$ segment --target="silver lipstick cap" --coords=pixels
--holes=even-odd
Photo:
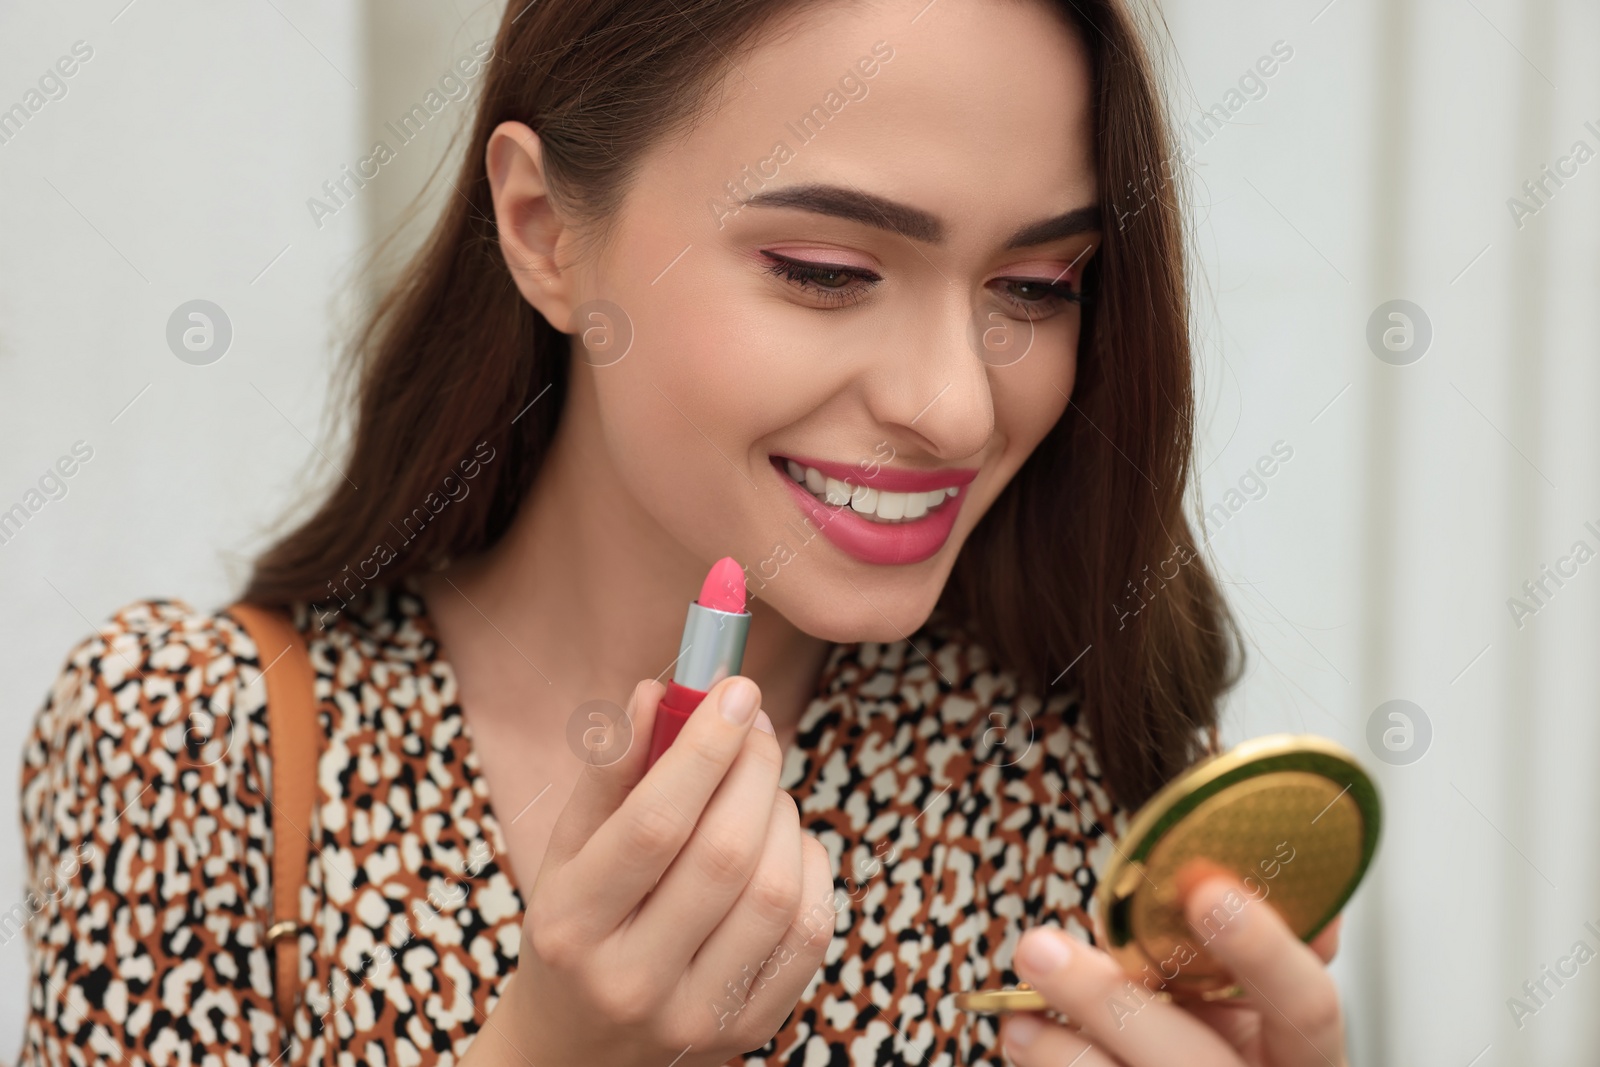
[[[732,613],[706,607],[692,600],[689,605],[678,658],[674,667],[673,681],[682,686],[703,692],[708,690],[719,681],[740,672],[751,616],[748,612]]]

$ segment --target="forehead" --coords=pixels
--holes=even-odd
[[[1052,4],[1034,0],[911,0],[904,2],[807,5],[769,29],[710,95],[707,110],[685,138],[660,147],[646,174],[668,202],[694,204],[694,218],[704,218],[704,201],[810,182],[845,184],[921,207],[945,219],[952,243],[985,242],[1012,233],[1019,221],[1095,201],[1090,59],[1078,33]]]

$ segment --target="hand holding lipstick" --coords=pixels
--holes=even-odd
[[[537,1063],[542,1067],[714,1066],[762,1045],[779,1029],[820,964],[834,929],[832,867],[823,845],[801,828],[795,800],[778,786],[782,755],[752,680],[735,675],[716,683],[683,725],[681,734],[652,767],[639,744],[612,764],[588,764],[556,823],[526,906],[519,961],[490,1020],[470,1047],[468,1063]],[[640,681],[627,708],[638,737],[652,734],[664,690],[660,682]]]

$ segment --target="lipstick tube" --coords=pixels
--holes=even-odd
[[[674,740],[696,707],[718,681],[740,672],[751,616],[744,608],[745,592],[743,571],[731,557],[723,557],[708,573],[698,601],[690,601],[673,675],[656,713],[647,767],[652,766]]]

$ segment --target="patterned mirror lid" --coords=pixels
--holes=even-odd
[[[1100,882],[1095,898],[1104,946],[1135,979],[1178,996],[1237,996],[1226,970],[1205,951],[1205,945],[1250,902],[1269,902],[1301,940],[1310,941],[1338,915],[1362,879],[1375,853],[1382,820],[1376,785],[1349,752],[1331,740],[1311,735],[1277,734],[1256,738],[1197,763],[1153,796],[1132,820]],[[1198,934],[1187,922],[1182,906],[1178,871],[1193,859],[1224,868],[1242,880],[1247,894],[1234,894],[1205,919]]]

